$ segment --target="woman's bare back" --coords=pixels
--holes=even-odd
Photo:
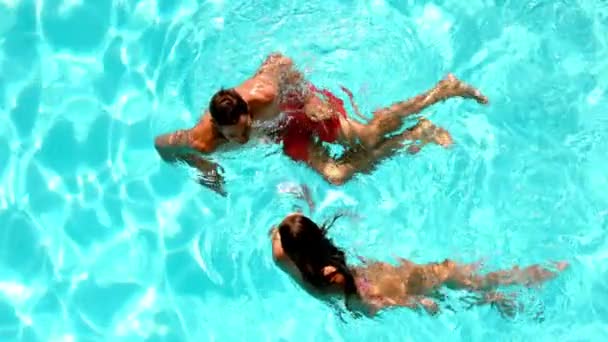
[[[444,286],[455,289],[464,289],[481,294],[483,298],[498,298],[491,295],[498,286],[505,285],[529,285],[541,283],[555,277],[560,272],[567,268],[568,264],[563,262],[555,263],[555,270],[550,270],[539,265],[534,265],[521,269],[516,266],[510,269],[493,272],[483,275],[477,273],[480,264],[458,264],[451,260],[447,259],[440,263],[417,264],[405,259],[399,259],[399,265],[394,265],[383,262],[365,262],[364,265],[352,268],[357,286],[360,299],[372,314],[383,308],[393,306],[403,306],[415,309],[421,307],[430,313],[436,313],[439,309],[433,298],[437,297],[438,291]]]

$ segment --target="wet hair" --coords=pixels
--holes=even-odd
[[[233,89],[221,89],[214,94],[210,101],[209,110],[212,118],[219,126],[234,125],[239,121],[240,116],[248,112],[248,106],[246,101]]]
[[[333,266],[345,278],[344,288],[345,302],[347,309],[349,306],[349,298],[357,292],[353,274],[347,265],[344,252],[335,246],[331,240],[325,236],[328,230],[341,215],[337,215],[324,224],[320,227],[309,218],[303,215],[295,215],[287,218],[280,224],[278,230],[280,235],[282,247],[287,256],[293,261],[299,270],[304,280],[317,289],[323,289],[332,285],[323,274],[323,268],[327,266]]]

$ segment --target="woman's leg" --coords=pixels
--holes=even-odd
[[[459,265],[451,261],[447,260],[450,269],[450,273],[446,280],[445,285],[451,288],[462,288],[477,291],[491,291],[501,286],[520,285],[529,286],[547,281],[557,276],[557,274],[568,267],[568,262],[558,262],[554,263],[555,270],[548,269],[539,265],[532,265],[522,269],[519,265],[507,270],[500,270],[481,275],[476,272],[478,265]]]

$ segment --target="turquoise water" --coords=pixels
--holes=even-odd
[[[608,339],[608,172],[608,100],[608,5],[602,1],[360,1],[348,0],[270,1],[2,0],[0,6],[0,340],[4,341],[371,341],[516,341],[525,340],[600,341]],[[269,52],[278,50],[290,55],[314,83],[337,91],[340,83],[352,89],[362,110],[366,112],[425,90],[449,72],[480,88],[492,101],[488,108],[463,100],[451,100],[429,110],[429,118],[452,133],[456,144],[448,151],[432,146],[414,157],[401,155],[381,164],[375,173],[359,177],[341,188],[328,185],[311,171],[279,154],[277,146],[261,144],[220,157],[226,171],[228,198],[220,198],[195,185],[187,170],[163,164],[151,146],[155,135],[192,125],[213,92],[220,86],[231,86],[249,76]],[[463,262],[484,259],[489,268],[565,259],[573,264],[570,270],[542,288],[518,292],[526,312],[509,321],[489,307],[450,311],[445,308],[439,317],[428,317],[405,310],[389,311],[376,319],[342,322],[330,309],[310,298],[272,265],[267,229],[300,202],[277,191],[285,183],[308,183],[319,206],[313,217],[319,221],[339,210],[355,211],[360,217],[339,221],[330,235],[352,255],[386,259],[396,254],[421,262],[453,258]]]

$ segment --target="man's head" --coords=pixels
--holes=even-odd
[[[209,110],[212,118],[221,133],[226,139],[243,144],[248,141],[251,124],[251,116],[247,102],[233,89],[220,89],[212,98],[209,105]]]

